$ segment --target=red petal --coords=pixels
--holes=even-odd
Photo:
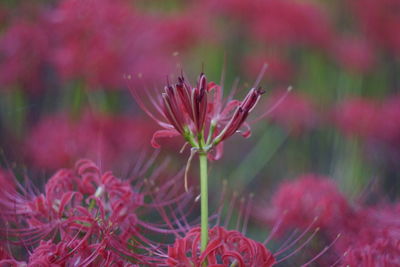
[[[151,145],[155,148],[160,148],[160,146],[157,142],[156,140],[159,138],[169,138],[174,137],[179,135],[181,134],[177,131],[173,129],[169,130],[162,130],[156,131],[153,135],[152,139],[151,140]]]
[[[223,142],[220,143],[215,147],[213,152],[212,153],[208,153],[208,158],[211,160],[218,160],[222,157],[223,151]],[[213,155],[214,150],[215,152]]]
[[[243,123],[242,128],[244,128],[240,130],[241,135],[245,138],[249,138],[251,135],[251,131],[250,127],[247,123]]]

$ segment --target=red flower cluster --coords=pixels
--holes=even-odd
[[[234,39],[238,38],[245,43],[252,46],[249,55],[251,61],[255,54],[266,62],[272,67],[269,73],[273,81],[283,81],[285,85],[290,77],[291,80],[298,70],[293,56],[300,52],[304,47],[311,48],[311,50],[320,52],[322,51],[329,55],[332,51],[336,35],[333,25],[329,19],[328,13],[320,3],[288,0],[273,1],[255,0],[250,2],[239,0],[208,0],[211,6],[210,9],[213,13],[217,12],[218,16],[223,15],[227,16],[230,22],[236,26],[233,34],[229,31],[221,31],[221,35],[232,34],[225,37]],[[246,60],[242,66],[242,71],[247,73],[251,70],[247,64],[249,60]],[[252,77],[257,72],[252,71]]]
[[[200,267],[207,263],[207,267],[239,266],[237,267],[271,267],[275,262],[275,257],[266,249],[264,245],[248,238],[247,238],[237,231],[229,231],[220,226],[216,226],[209,230],[209,241],[205,250],[200,253],[200,228],[194,228],[189,231],[184,238],[176,240],[174,245],[168,248],[168,257],[167,262],[168,266],[183,267],[193,266],[194,267]]]
[[[156,31],[157,27],[157,21],[136,11],[128,1],[121,0],[115,1],[103,0],[82,2],[73,0],[63,0],[51,14],[55,43],[52,59],[58,72],[67,80],[80,79],[86,81],[90,88],[102,87],[111,89],[123,87],[123,74],[133,71],[147,77],[149,70],[154,77],[155,65],[164,71],[169,68],[167,62],[160,52],[159,44],[163,43]],[[139,41],[138,36],[149,39],[145,42]],[[152,68],[148,66],[151,61]],[[149,32],[149,28],[154,29]]]
[[[366,40],[361,38],[355,38],[346,37],[342,38],[339,38],[336,42],[333,49],[333,54],[336,58],[339,63],[344,68],[354,73],[362,73],[366,72],[371,69],[375,60],[375,56],[373,52],[373,48],[370,43]]]
[[[348,0],[358,20],[362,30],[371,41],[371,43],[393,54],[398,57],[400,56],[400,34],[398,30],[400,26],[400,17],[398,10],[400,7],[400,0],[384,0],[380,1],[368,0],[364,0],[356,1]]]
[[[365,142],[377,151],[381,151],[389,163],[392,162],[396,165],[400,156],[399,150],[400,144],[400,97],[395,95],[381,102],[359,98],[348,99],[339,104],[334,111],[334,121],[338,128],[346,134],[353,136],[362,137]]]
[[[325,14],[316,4],[288,0],[278,1],[265,1],[259,0],[248,3],[240,0],[230,1],[215,1],[215,5],[220,12],[227,13],[240,20],[240,22],[248,26],[249,30],[252,34],[254,39],[260,39],[266,43],[284,46],[294,43],[306,43],[315,45],[318,47],[327,47],[332,39],[333,33]]]
[[[336,123],[343,132],[350,135],[355,135],[363,137],[370,137],[374,135],[377,128],[376,124],[379,119],[380,113],[379,115],[377,104],[372,101],[366,99],[358,98],[351,99],[346,99],[335,108],[334,119]]]
[[[381,207],[366,207],[359,203],[357,208],[352,207],[338,190],[332,180],[314,175],[305,175],[292,182],[285,182],[273,196],[271,211],[260,206],[253,215],[263,222],[277,223],[277,231],[281,237],[297,228],[308,230],[312,227],[318,227],[320,233],[314,238],[331,248],[329,252],[325,249],[325,254],[318,260],[322,265],[335,262],[341,266],[395,266],[399,265],[400,245],[399,241],[400,221],[396,216],[400,206],[391,206],[385,205]]]
[[[285,52],[278,52],[274,50],[269,52],[265,51],[256,53],[253,50],[251,54],[245,56],[243,65],[247,67],[243,70],[249,77],[255,76],[253,75],[258,72],[261,66],[267,62],[268,64],[268,77],[272,77],[274,81],[280,82],[285,85],[289,84],[294,78],[295,71],[294,66],[290,59],[286,58]]]
[[[281,218],[283,219],[280,229],[285,231],[292,228],[298,228],[305,229],[316,219],[315,225],[323,228],[336,227],[343,224],[345,217],[351,213],[351,209],[347,201],[341,192],[340,193],[333,181],[325,177],[312,174],[305,174],[293,181],[283,183],[273,196],[272,201],[272,217],[275,221]],[[271,215],[266,213],[267,217]]]
[[[376,207],[370,208],[365,208],[359,211],[357,215],[357,219],[353,220],[352,230],[344,230],[346,234],[345,239],[345,243],[338,242],[338,246],[336,248],[339,252],[344,254],[342,266],[400,266],[400,241],[399,237],[400,229],[400,221],[397,215],[400,210],[399,204],[391,206]]]
[[[164,73],[169,72],[174,66],[173,54],[176,52],[183,53],[201,37],[206,35],[206,20],[198,21],[194,24],[189,12],[182,12],[181,16],[169,15],[157,16],[139,9],[139,4],[126,0],[89,0],[84,2],[73,0],[61,0],[49,5],[41,2],[28,5],[16,5],[14,15],[11,11],[8,17],[15,19],[7,19],[8,24],[0,36],[0,83],[4,88],[9,90],[18,87],[24,90],[42,90],[46,88],[53,91],[56,87],[54,81],[59,78],[60,82],[67,83],[79,83],[87,89],[103,89],[110,90],[124,88],[125,83],[123,77],[126,72],[141,77],[144,81],[153,83],[156,77],[160,80]],[[33,9],[35,14],[30,16]]]
[[[303,132],[312,128],[316,125],[317,121],[317,112],[315,107],[310,99],[305,95],[292,91],[288,95],[283,96],[285,93],[278,92],[278,93],[272,95],[267,101],[267,106],[273,107],[268,117],[270,119],[277,124],[280,125],[295,135],[303,133]]]
[[[24,149],[27,159],[35,166],[41,168],[55,169],[72,164],[82,156],[96,160],[106,166],[114,166],[123,167],[128,164],[132,163],[130,157],[131,153],[138,152],[143,146],[144,140],[150,140],[148,137],[153,128],[142,118],[133,118],[125,116],[114,116],[99,114],[93,114],[86,112],[80,120],[75,120],[64,114],[54,115],[45,117],[34,126],[28,134],[24,145]],[[137,125],[141,125],[140,131],[137,131]]]
[[[77,161],[74,169],[61,169],[47,182],[44,194],[35,194],[28,188],[24,188],[16,183],[12,185],[11,179],[1,181],[4,186],[0,190],[0,204],[2,220],[1,235],[7,239],[7,247],[16,246],[29,248],[33,246],[33,252],[30,256],[28,262],[29,266],[47,266],[55,264],[59,265],[100,266],[136,266],[132,263],[152,265],[158,261],[157,257],[151,256],[152,242],[143,235],[147,230],[147,224],[137,217],[138,208],[148,205],[144,201],[145,193],[140,193],[131,186],[131,180],[122,181],[114,176],[111,172],[102,173],[93,162],[86,160]],[[165,189],[159,185],[157,199],[153,204],[159,208],[163,206],[162,198]],[[155,231],[159,228],[153,226],[150,231]],[[9,259],[5,262],[13,261]]]
[[[19,18],[15,20],[11,26],[5,30],[0,37],[0,84],[1,89],[5,89],[9,87],[16,87],[21,86],[21,89],[26,89],[33,92],[39,91],[44,82],[40,75],[43,75],[49,48],[49,39],[45,28],[38,22],[33,23],[30,21]]]

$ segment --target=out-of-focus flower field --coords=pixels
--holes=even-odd
[[[183,77],[195,86],[200,74],[206,74],[209,89],[218,84],[227,99],[243,99],[256,82],[264,66],[268,66],[258,85],[265,91],[247,118],[251,131],[239,129],[245,137],[234,135],[217,147],[209,166],[210,238],[218,243],[206,261],[211,266],[367,266],[400,266],[400,0],[206,0],[202,1],[156,0],[51,0],[27,1],[3,0],[0,4],[0,237],[0,266],[137,266],[205,266],[202,258],[195,259],[198,242],[199,206],[196,197],[199,193],[198,162],[194,159],[189,166],[190,149],[181,149],[185,142],[180,136],[169,137],[170,133],[153,136],[162,127],[146,114],[148,106],[161,113],[156,94]],[[185,192],[184,178],[190,190]]]

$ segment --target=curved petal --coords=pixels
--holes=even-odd
[[[151,145],[155,148],[160,148],[160,146],[156,140],[159,138],[169,138],[177,136],[181,135],[180,134],[180,133],[174,129],[170,129],[172,130],[159,130],[154,133],[151,140]]]
[[[213,153],[208,153],[208,156],[209,160],[218,160],[222,157],[223,151],[223,142],[219,143],[214,149],[215,150],[211,152]]]
[[[246,123],[243,123],[241,128],[238,132],[245,138],[249,138],[251,135],[251,129],[248,123],[244,122]]]

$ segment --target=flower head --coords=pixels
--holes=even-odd
[[[35,22],[31,22],[25,19],[17,19],[7,28],[2,33],[0,40],[0,78],[1,90],[18,86],[33,93],[39,93],[44,86],[41,76],[46,64],[46,59],[49,49],[49,38],[46,30],[46,26],[41,21]]]
[[[238,231],[235,230],[229,231],[220,226],[216,226],[209,231],[210,239],[206,249],[200,254],[200,228],[197,227],[190,230],[184,238],[176,240],[173,246],[169,247],[168,252],[168,257],[167,262],[168,266],[191,266],[200,267],[207,261],[210,266],[235,266],[242,267],[246,266],[253,267],[258,266],[263,267],[267,267],[271,266],[275,263],[275,259],[271,252],[266,249],[264,245],[251,239],[247,238]]]
[[[399,266],[400,262],[400,243],[399,239],[400,221],[397,214],[400,210],[400,206],[398,203],[393,205],[381,204],[370,207],[361,206],[353,218],[348,218],[346,226],[342,231],[346,237],[335,245],[336,254],[343,255],[340,266]]]
[[[149,207],[160,209],[175,203],[177,195],[171,196],[170,191],[176,192],[173,188],[174,184],[157,185],[157,197],[152,197],[152,190],[143,190],[148,187],[141,182],[137,182],[132,179],[123,180],[116,177],[110,172],[103,172],[92,162],[88,160],[80,160],[76,164],[74,169],[60,169],[46,184],[44,193],[40,194],[34,193],[34,189],[18,185],[15,179],[8,184],[5,176],[0,176],[0,181],[7,186],[0,188],[0,236],[4,237],[7,246],[18,246],[22,248],[32,249],[29,261],[29,266],[47,266],[51,264],[70,266],[111,266],[110,262],[115,262],[119,266],[126,266],[121,263],[143,263],[148,267],[160,260],[152,254],[154,248],[162,245],[152,241],[146,237],[148,232],[155,233],[164,233],[163,224],[150,223],[141,219],[139,215],[144,212],[151,213],[155,209],[145,209]],[[148,181],[154,182],[155,177],[149,177]],[[151,198],[151,202],[144,200]],[[130,186],[133,182],[135,187]],[[172,233],[173,229],[167,232]]]
[[[126,155],[131,155],[131,153],[140,151],[144,139],[150,140],[149,135],[153,130],[154,127],[148,127],[150,123],[146,123],[143,118],[120,115],[109,115],[98,112],[91,112],[85,109],[80,119],[75,119],[64,113],[59,113],[44,117],[33,126],[28,133],[24,142],[22,142],[26,159],[32,167],[43,168],[54,170],[73,163],[77,160],[83,157],[94,159],[98,159],[106,168],[119,166],[119,168],[131,162]],[[139,122],[141,125],[141,131],[135,130]]]
[[[178,77],[177,83],[172,85],[168,82],[162,94],[156,98],[151,97],[151,101],[160,117],[155,114],[146,106],[136,90],[131,90],[133,95],[145,112],[164,128],[154,133],[151,143],[156,148],[161,147],[157,142],[158,138],[166,137],[183,136],[187,143],[200,152],[207,153],[215,147],[217,151],[216,155],[210,157],[217,159],[221,156],[222,148],[222,142],[240,130],[243,125],[247,129],[241,134],[245,137],[251,136],[248,124],[245,122],[249,114],[253,110],[264,91],[260,88],[255,87],[250,90],[243,101],[233,100],[229,98],[224,105],[222,98],[222,87],[212,82],[208,82],[204,73],[201,73],[195,86],[190,85],[182,75]]]
[[[275,123],[279,125],[289,131],[294,135],[299,135],[307,130],[312,129],[316,125],[318,120],[317,111],[315,106],[312,102],[309,96],[300,93],[292,92],[286,95],[285,96],[286,92],[277,92],[270,97],[267,102],[267,105],[274,106],[280,99],[284,98],[275,109],[273,109],[269,117]]]
[[[270,215],[274,221],[283,218],[281,230],[286,230],[297,227],[303,229],[307,228],[316,219],[316,225],[324,229],[330,229],[332,226],[335,230],[339,225],[343,224],[347,216],[351,215],[351,208],[344,196],[337,188],[333,181],[325,177],[313,174],[306,174],[299,177],[297,180],[283,183],[274,195],[272,201],[274,209],[270,214],[265,212],[265,208],[261,208],[257,211],[259,215],[263,214],[266,220]]]

